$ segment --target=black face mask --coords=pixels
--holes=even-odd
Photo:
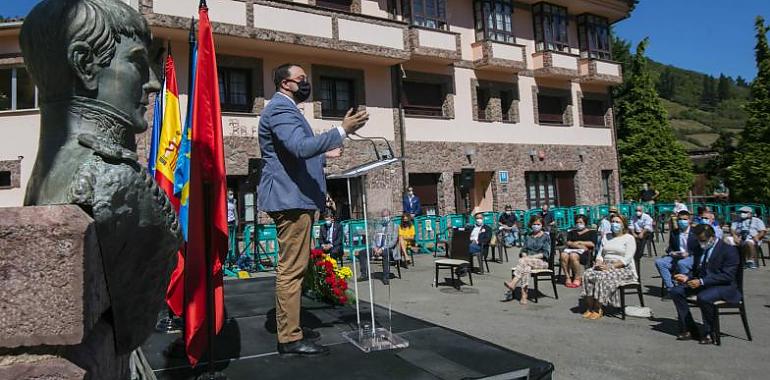
[[[310,96],[312,88],[310,84],[307,80],[299,81],[290,80],[298,85],[298,90],[293,93],[294,98],[297,103],[301,103],[307,100]]]

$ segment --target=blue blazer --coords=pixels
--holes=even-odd
[[[309,210],[324,210],[326,186],[323,166],[325,159],[325,152],[342,146],[343,139],[338,130],[334,129],[318,135],[314,134],[309,124],[292,100],[280,94],[275,94],[262,113],[259,125],[259,143],[264,165],[258,189],[258,203],[260,210],[268,212],[296,209]]]
[[[410,214],[421,215],[421,205],[419,197],[415,195],[410,202],[408,195],[403,197],[403,211]]]
[[[343,235],[343,229],[341,224],[337,222],[334,222],[333,229],[333,235],[331,239],[332,248],[331,252],[335,254],[342,253]],[[327,244],[329,238],[328,234],[329,232],[329,228],[326,224],[322,224],[320,231],[320,238],[321,244]]]
[[[715,287],[724,287],[719,293],[727,302],[736,303],[740,301],[740,293],[738,292],[737,275],[740,263],[740,258],[737,248],[727,244],[722,241],[717,241],[716,245],[713,250],[705,265],[701,265],[701,259],[704,253],[699,246],[694,250],[696,253],[690,278],[698,278],[702,280],[704,288]]]
[[[666,253],[676,252],[681,250],[680,245],[680,239],[679,241],[680,232],[672,230],[669,235],[669,244]],[[694,247],[699,247],[699,243],[696,236],[691,232],[688,237],[687,246],[687,250],[689,255],[691,256],[695,254]]]

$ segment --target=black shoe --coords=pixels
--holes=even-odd
[[[364,282],[368,281],[368,276],[361,276],[357,278],[357,282]]]
[[[689,332],[684,332],[677,335],[676,340],[680,341],[684,341],[693,339],[692,334]]]
[[[321,334],[316,331],[309,328],[303,327],[302,326],[302,330],[304,339],[315,341],[319,340],[321,338]]]
[[[304,356],[311,356],[328,354],[329,350],[327,347],[316,344],[311,341],[304,339],[288,343],[277,343],[277,351],[283,356],[293,356],[297,355]]]

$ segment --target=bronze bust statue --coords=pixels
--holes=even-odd
[[[109,315],[101,317],[112,324],[118,353],[124,354],[139,346],[150,334],[163,300],[176,252],[181,243],[180,227],[170,201],[137,159],[135,135],[146,130],[148,126],[144,117],[150,93],[159,91],[160,85],[150,67],[149,52],[152,37],[146,22],[136,10],[118,0],[46,0],[37,5],[25,20],[21,30],[20,41],[25,63],[39,91],[41,122],[39,149],[26,195],[25,205],[77,204],[94,218],[111,305]]]

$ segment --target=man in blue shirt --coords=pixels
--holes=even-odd
[[[410,214],[413,218],[422,214],[420,198],[414,194],[414,190],[413,187],[409,186],[403,200],[403,209],[404,213]]]
[[[365,110],[354,114],[352,108],[346,115],[341,126],[318,135],[314,133],[297,104],[307,101],[311,93],[311,86],[303,68],[294,64],[283,64],[274,71],[275,94],[263,111],[259,124],[259,143],[264,166],[258,189],[258,208],[268,213],[276,224],[280,249],[280,255],[276,273],[276,313],[278,348],[279,354],[312,355],[327,353],[328,349],[305,339],[299,323],[301,287],[309,260],[311,241],[311,230],[315,213],[324,208],[326,188],[323,166],[325,158],[324,153],[341,147],[346,134],[357,132],[369,118]]]

